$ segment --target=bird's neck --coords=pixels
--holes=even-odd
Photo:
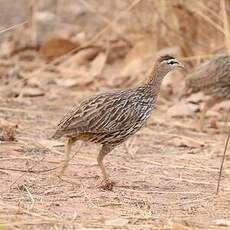
[[[153,69],[153,70],[150,74],[146,84],[146,87],[151,94],[156,97],[157,97],[160,91],[160,87],[163,79],[164,77],[167,73],[165,73],[165,72],[158,69]]]

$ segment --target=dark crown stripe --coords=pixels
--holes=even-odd
[[[159,62],[165,61],[166,60],[175,59],[175,58],[169,55],[163,55],[165,56],[161,56],[159,59]]]

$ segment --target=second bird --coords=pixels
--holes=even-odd
[[[113,184],[105,169],[103,162],[104,157],[116,147],[138,131],[145,123],[149,117],[151,112],[154,108],[158,95],[159,95],[161,83],[166,74],[179,67],[183,67],[173,56],[166,55],[157,59],[152,71],[146,82],[142,85],[138,87],[130,89],[108,93],[103,93],[83,101],[80,105],[75,107],[68,113],[64,117],[60,122],[54,135],[52,136],[55,138],[59,138],[63,136],[67,137],[66,150],[66,157],[64,165],[61,172],[63,174],[68,164],[70,157],[70,152],[72,144],[78,140],[87,141],[102,144],[102,147],[97,158],[98,164],[102,172],[103,180],[102,188],[112,189]]]
[[[228,53],[223,51],[217,54],[197,67],[193,72],[189,74],[186,80],[186,90],[188,94],[195,93],[201,91],[203,91],[206,95],[210,96],[210,99],[206,101],[201,113],[199,120],[197,124],[197,130],[202,131],[204,126],[204,122],[205,116],[208,110],[218,103],[230,99],[230,57]]]

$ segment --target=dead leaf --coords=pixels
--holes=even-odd
[[[193,104],[189,103],[187,103],[182,101],[180,102],[179,102],[174,105],[168,109],[167,114],[167,115],[171,117],[175,117],[192,116],[198,109],[198,105]]]
[[[0,119],[0,141],[14,141],[15,139],[16,130],[18,127],[18,125],[10,122],[3,119]]]
[[[105,225],[116,226],[122,227],[126,225],[127,223],[128,225],[129,220],[124,218],[117,218],[115,219],[105,220]]]
[[[195,148],[199,148],[204,147],[205,143],[202,141],[194,139],[189,137],[183,136],[179,136],[174,138],[173,139],[173,143],[175,146],[182,147]]]
[[[61,38],[52,38],[43,43],[40,48],[39,51],[48,61],[51,61],[71,51],[72,50],[73,50],[80,46],[79,45],[78,43],[75,43],[67,39]]]

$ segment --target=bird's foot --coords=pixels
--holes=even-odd
[[[64,174],[67,167],[67,165],[64,165],[58,174],[58,177],[62,178]]]
[[[107,190],[111,191],[113,188],[115,184],[115,182],[109,179],[104,179],[104,181],[103,179],[98,187],[99,188],[104,189],[102,190]]]

